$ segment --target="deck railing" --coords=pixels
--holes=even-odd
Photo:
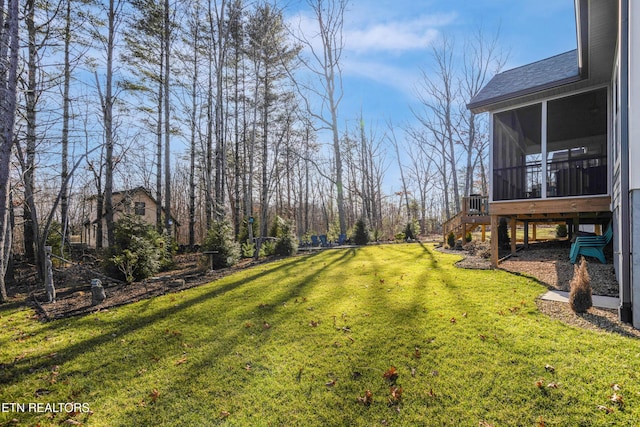
[[[472,195],[467,197],[463,197],[463,204],[462,209],[463,215],[489,215],[489,209],[488,196]]]

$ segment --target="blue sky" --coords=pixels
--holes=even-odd
[[[382,132],[390,119],[396,126],[412,121],[411,105],[417,106],[416,88],[421,76],[421,70],[429,71],[432,66],[430,54],[433,44],[442,34],[454,39],[456,46],[462,47],[466,38],[480,27],[489,37],[499,30],[499,45],[510,54],[505,69],[513,68],[571,50],[576,48],[574,0],[351,0],[344,23],[345,45],[343,61],[343,74],[345,95],[340,108],[340,122],[357,124],[357,118],[362,110],[366,122]],[[289,11],[297,10],[304,15],[306,0],[289,0]],[[399,188],[399,182],[387,182],[392,187]],[[390,168],[395,170],[395,160]]]

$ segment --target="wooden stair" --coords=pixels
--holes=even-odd
[[[475,231],[478,227],[491,224],[490,217],[488,214],[488,197],[484,196],[471,196],[463,198],[463,209],[443,224],[443,233],[445,243],[450,232],[453,232],[456,239],[464,239],[467,233]]]

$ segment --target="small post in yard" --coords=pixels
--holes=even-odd
[[[51,262],[52,246],[45,246],[45,288],[47,295],[49,303],[55,303],[56,293],[53,280],[52,261]]]
[[[92,279],[91,281],[92,301],[92,305],[97,305],[101,303],[106,299],[106,295],[101,281],[98,279]]]
[[[220,253],[217,251],[204,251],[203,254],[208,256],[208,260],[209,268],[210,270],[214,270],[214,255]]]
[[[252,244],[254,239],[253,236],[253,227],[254,221],[255,221],[253,216],[250,216],[248,219],[248,244],[250,245]],[[255,248],[254,251],[256,250]],[[254,255],[255,257],[255,252]]]

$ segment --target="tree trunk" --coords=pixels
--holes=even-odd
[[[67,0],[67,4],[65,20],[64,63],[63,104],[63,122],[61,142],[62,142],[62,157],[61,161],[62,165],[61,176],[61,201],[60,205],[61,217],[61,225],[62,237],[61,252],[60,256],[64,257],[64,250],[69,224],[68,217],[69,205],[68,194],[69,192],[67,183],[68,169],[69,122],[70,118],[69,105],[70,107],[70,99],[69,95],[71,74],[70,69],[70,53],[71,31],[71,0]]]
[[[170,29],[169,8],[169,0],[165,0],[164,5],[164,36],[163,34],[165,67],[163,80],[164,88],[164,155],[165,189],[164,187],[165,197],[164,205],[165,211],[165,223],[164,229],[168,239],[172,240],[171,195],[171,176],[170,153],[170,95],[169,91],[170,85],[170,39],[171,33]],[[172,244],[167,244],[167,251],[170,251]]]
[[[7,0],[7,11],[4,10],[4,2],[0,8],[0,90],[2,94],[0,98],[0,302],[7,302],[7,295],[5,281],[5,276],[10,256],[12,236],[10,224],[9,211],[10,179],[10,162],[14,133],[17,91],[17,78],[19,47],[19,0]]]
[[[36,239],[36,231],[33,218],[37,213],[31,211],[32,207],[31,199],[34,193],[35,177],[36,128],[37,116],[36,110],[37,90],[37,54],[35,18],[35,0],[27,0],[26,5],[27,12],[25,17],[25,21],[27,29],[28,45],[27,74],[27,89],[25,93],[26,137],[26,153],[25,166],[23,172],[24,194],[23,214],[24,226],[23,232],[24,238],[25,255],[28,261],[36,263],[35,243]]]

